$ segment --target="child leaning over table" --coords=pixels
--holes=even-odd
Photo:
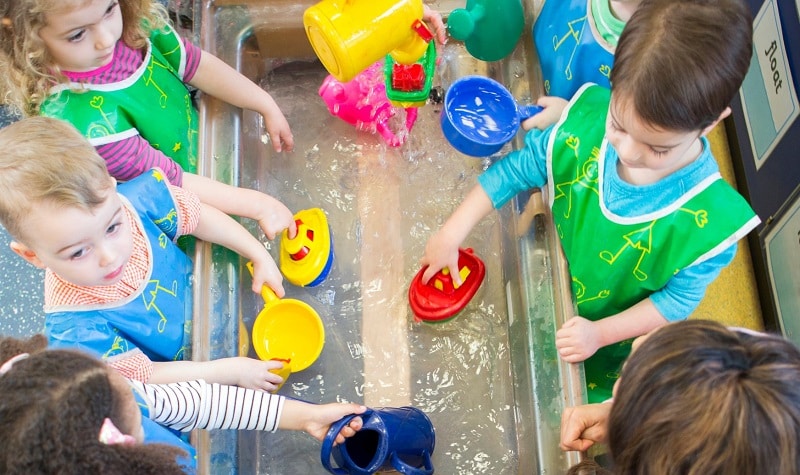
[[[534,128],[543,129],[556,121],[565,104],[584,84],[589,82],[610,88],[610,75],[617,43],[626,23],[642,0],[547,0],[536,18],[533,28],[532,36],[542,74],[544,93],[536,102],[545,109],[521,123],[523,130]]]
[[[288,123],[270,94],[221,60],[180,37],[170,25],[163,5],[153,0],[5,0],[0,7],[0,98],[26,116],[43,115],[69,121],[91,142],[106,161],[110,175],[121,181],[130,180],[158,166],[172,184],[183,187],[198,195],[200,200],[226,213],[255,220],[270,240],[286,228],[294,238],[296,227],[291,211],[276,198],[255,190],[233,186],[197,174],[198,146],[198,117],[187,84],[230,104],[258,112],[263,118],[266,130],[276,151],[293,149],[293,139]],[[268,283],[281,297],[283,288]]]
[[[545,94],[569,100],[584,83],[594,83],[606,87],[610,87],[609,77],[614,60],[614,52],[621,34],[626,23],[642,0],[547,0],[538,15],[533,27],[533,38],[543,76]]]
[[[219,384],[198,380],[166,384],[149,384],[124,379],[115,371],[95,358],[74,350],[45,349],[46,341],[40,334],[25,341],[0,337],[0,433],[0,466],[7,475],[39,474],[80,475],[89,473],[164,474],[194,473],[196,463],[193,448],[167,429],[186,432],[196,429],[228,429],[268,431],[285,430],[302,430],[318,440],[325,438],[331,424],[350,414],[362,414],[367,407],[353,403],[312,404],[262,391]],[[355,417],[336,436],[335,443],[341,443],[362,427],[361,417]]]
[[[229,358],[205,362],[181,361],[191,332],[191,261],[174,243],[178,237],[188,234],[229,248],[254,263],[253,291],[258,292],[267,281],[282,282],[282,276],[264,246],[231,217],[197,199],[193,193],[171,185],[158,168],[120,185],[108,174],[105,162],[86,139],[70,124],[53,118],[32,117],[10,125],[0,131],[0,213],[0,221],[12,237],[11,249],[28,262],[45,270],[45,331],[52,347],[79,347],[98,355],[128,378],[154,383],[204,379],[210,382],[272,390],[283,380],[268,370],[280,368],[282,364],[245,358]]]
[[[570,363],[584,362],[590,403],[608,399],[622,362],[630,350],[630,340],[668,322],[687,318],[703,297],[706,288],[733,259],[738,241],[760,222],[746,201],[722,179],[705,135],[731,112],[729,106],[748,69],[752,53],[752,18],[742,0],[646,0],[632,16],[620,38],[611,75],[612,91],[596,85],[585,86],[574,96],[556,124],[544,131],[532,130],[526,134],[524,147],[493,163],[439,231],[429,239],[421,264],[430,266],[423,276],[424,283],[446,266],[457,281],[458,248],[478,221],[522,191],[548,184],[549,204],[570,270],[578,315],[568,320],[556,334],[556,346],[561,357]]]

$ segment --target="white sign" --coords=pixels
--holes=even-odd
[[[800,113],[800,109],[783,40],[782,28],[776,2],[772,0],[766,0],[754,21],[753,41],[754,45],[754,56],[740,92],[749,137],[757,170],[761,166]]]
[[[768,272],[770,278],[775,305],[782,330],[785,336],[796,344],[800,345],[800,197],[797,197],[792,205],[772,227],[765,239],[765,244]]]

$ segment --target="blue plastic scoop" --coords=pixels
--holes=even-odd
[[[441,119],[443,133],[452,146],[462,153],[477,157],[483,157],[491,155],[498,151],[516,135],[522,121],[541,111],[542,107],[535,105],[519,106],[509,91],[499,82],[483,76],[465,76],[454,82],[446,92]]]

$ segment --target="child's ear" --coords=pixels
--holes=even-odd
[[[726,107],[715,121],[704,129],[701,133],[701,136],[706,136],[719,122],[723,120],[731,114],[731,107]]]
[[[26,261],[35,266],[44,269],[46,266],[43,264],[34,251],[23,244],[15,241],[10,242],[10,249]]]

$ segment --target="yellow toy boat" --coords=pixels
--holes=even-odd
[[[329,274],[334,258],[332,239],[326,215],[320,208],[313,208],[300,211],[294,215],[298,231],[294,239],[288,239],[288,231],[284,231],[280,247],[280,270],[288,281],[296,285],[313,287],[321,283]]]

